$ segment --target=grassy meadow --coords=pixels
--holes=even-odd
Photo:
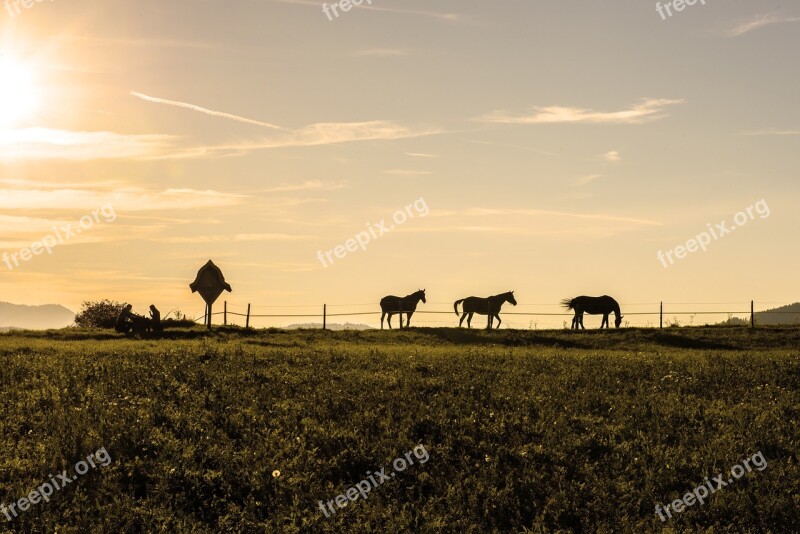
[[[712,532],[788,532],[800,525],[800,328],[696,328],[595,330],[582,332],[443,329],[347,332],[218,329],[210,334],[201,329],[168,331],[163,339],[136,340],[90,329],[0,334],[0,504],[10,504],[103,446],[112,459],[9,521],[0,514],[1,532]],[[754,471],[663,523],[654,512],[655,504],[666,504],[760,450],[769,464],[763,471]],[[411,466],[327,518],[319,507],[368,476],[422,443],[429,454],[428,462]]]

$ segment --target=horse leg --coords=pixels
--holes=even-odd
[[[400,329],[403,329],[403,313],[401,312],[399,313]]]
[[[599,328],[603,329],[607,324],[608,320],[608,314],[604,314],[603,317],[603,319],[601,323],[601,327]]]
[[[497,320],[498,322],[498,326],[495,328],[499,329],[502,321],[501,320],[499,314],[495,314],[494,316]]]
[[[390,311],[388,314],[387,322],[389,329],[392,329],[391,324],[391,319],[393,315]]]
[[[384,319],[386,315],[386,312],[384,312],[382,313],[381,322],[381,329],[383,329],[384,325]]]
[[[406,328],[409,328],[410,326],[410,321],[411,317],[413,314],[413,312],[409,312],[407,316]]]
[[[465,312],[464,311],[460,319],[459,324],[459,328],[461,328],[464,320],[467,316],[467,313]]]
[[[579,322],[581,329],[585,329],[585,327],[583,322],[584,316],[582,312],[579,317]]]
[[[490,313],[487,313],[487,329],[490,330],[492,329],[493,317],[494,316]]]
[[[468,323],[468,328],[471,328],[471,321],[474,312],[470,312],[468,315],[467,321]]]

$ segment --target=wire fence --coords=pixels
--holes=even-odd
[[[225,301],[222,310],[211,314],[214,324],[262,328],[268,327],[341,329],[346,328],[380,327],[382,311],[377,303],[256,306]],[[676,302],[622,303],[622,327],[643,327],[698,326],[724,323],[756,326],[763,315],[787,315],[789,320],[780,320],[782,324],[800,324],[800,312],[757,310],[755,301],[745,302],[692,303]],[[532,303],[515,306],[505,305],[500,314],[503,328],[528,329],[553,329],[570,327],[575,313],[566,311],[557,303]],[[411,319],[412,326],[443,327],[458,327],[461,314],[456,315],[450,302],[419,303]],[[584,323],[587,328],[599,327],[602,316],[584,315]],[[487,317],[475,314],[472,327],[486,327]],[[204,325],[207,321],[206,314],[201,314],[193,320]],[[391,319],[393,328],[399,328],[398,314]],[[785,303],[758,303],[760,307]]]

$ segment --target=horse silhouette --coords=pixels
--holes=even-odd
[[[407,321],[406,328],[410,327],[410,321],[411,317],[415,311],[419,301],[426,303],[425,290],[418,290],[418,291],[405,297],[401,297],[390,295],[381,299],[380,304],[382,310],[381,323],[381,329],[383,329],[384,318],[388,315],[388,325],[391,330],[391,320],[393,314],[400,314],[400,329],[404,328],[402,318],[404,313],[407,314]]]
[[[518,305],[513,295],[513,291],[496,295],[485,298],[471,296],[467,298],[458,300],[454,304],[454,309],[457,316],[459,315],[458,308],[459,303],[463,303],[463,314],[460,319],[459,324],[460,328],[465,318],[467,318],[468,328],[471,328],[471,319],[475,313],[488,316],[487,329],[492,329],[493,317],[498,320],[498,328],[500,327],[501,321],[499,314],[502,306],[505,302],[509,302],[515,306]]]
[[[575,314],[572,323],[571,329],[586,328],[583,324],[583,314],[603,314],[603,319],[600,328],[609,328],[609,313],[615,313],[615,327],[619,328],[623,317],[620,311],[620,307],[616,300],[607,295],[599,297],[581,296],[571,299],[565,299],[560,303],[568,310],[574,310]]]

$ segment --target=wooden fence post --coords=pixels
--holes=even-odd
[[[661,301],[660,304],[660,324],[659,328],[663,329],[663,301]]]
[[[208,319],[207,324],[208,330],[212,330],[212,312],[213,308],[212,304],[208,304],[207,306],[208,310],[207,317]]]
[[[325,303],[323,306],[323,330],[326,330],[327,309],[327,305]]]
[[[751,300],[751,328],[754,328],[755,326],[754,307],[754,302],[755,301]]]
[[[251,305],[252,304],[248,303],[246,321],[246,329],[249,329],[250,325],[250,319]]]
[[[223,314],[224,318],[224,326],[227,326],[227,301],[224,301],[224,310]]]

